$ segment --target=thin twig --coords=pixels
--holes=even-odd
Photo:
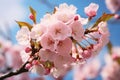
[[[10,73],[2,74],[4,75],[0,76],[0,80],[4,80],[6,78],[19,74],[26,72],[28,72],[27,68],[26,70],[25,67],[28,62],[27,62],[23,64],[18,70],[9,72]]]

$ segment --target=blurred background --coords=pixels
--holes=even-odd
[[[16,37],[15,39],[16,34],[19,29],[19,28],[15,21],[24,21],[28,22],[32,24],[32,22],[29,18],[30,11],[29,10],[29,6],[30,6],[36,10],[37,14],[37,20],[38,24],[40,22],[40,18],[42,18],[45,13],[48,12],[52,12],[55,6],[57,6],[62,3],[72,4],[78,8],[78,14],[79,14],[83,17],[87,18],[87,17],[84,12],[84,7],[88,6],[91,2],[98,4],[100,6],[96,17],[94,18],[93,22],[97,20],[104,12],[107,13],[111,13],[107,8],[104,0],[0,0],[0,38],[11,40],[11,41],[13,44],[17,44]],[[108,20],[108,25],[110,33],[110,41],[112,42],[113,46],[120,46],[120,20],[112,19],[109,22]],[[103,55],[104,56],[106,52],[107,54],[107,49],[105,46],[97,57],[98,58],[99,58],[102,63],[103,66],[104,64],[104,59]],[[71,70],[64,78],[64,80],[73,80],[73,71]],[[94,80],[102,80],[101,76],[100,75]],[[46,80],[52,80],[52,78],[48,76],[47,75]],[[29,76],[33,77],[37,75],[32,74]],[[118,13],[119,15],[119,12]]]

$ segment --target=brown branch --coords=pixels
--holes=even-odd
[[[18,70],[9,72],[10,73],[2,74],[4,75],[0,76],[0,80],[4,80],[6,78],[17,75],[18,74],[25,73],[23,72],[28,72],[27,68],[26,70],[25,67],[28,62],[27,62],[23,64]]]

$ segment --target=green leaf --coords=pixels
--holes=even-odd
[[[34,18],[33,21],[36,25],[36,11],[31,7],[29,7],[30,11]]]
[[[93,28],[97,26],[101,21],[105,21],[104,22],[109,20],[110,19],[115,15],[113,14],[109,14],[103,13],[103,14],[96,22],[92,27]]]
[[[17,21],[15,22],[19,25],[20,29],[22,27],[28,27],[29,30],[31,30],[33,26],[26,22]]]

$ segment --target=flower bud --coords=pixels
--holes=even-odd
[[[34,20],[34,18],[33,14],[30,14],[29,18],[32,20]]]
[[[26,53],[29,53],[31,50],[31,48],[27,47],[25,50]]]
[[[27,65],[26,63],[25,69],[28,69],[29,70],[32,66],[29,62]]]

